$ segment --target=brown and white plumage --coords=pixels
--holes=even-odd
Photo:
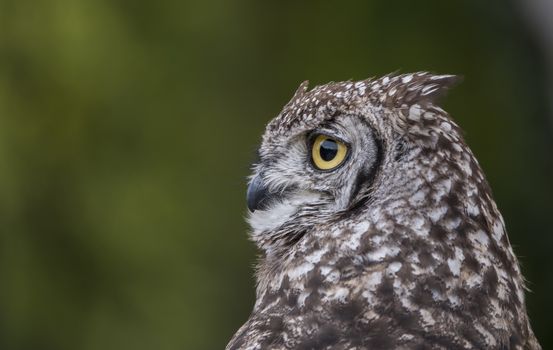
[[[509,243],[504,224],[478,162],[463,140],[459,128],[435,102],[456,80],[455,76],[420,72],[352,82],[331,83],[308,90],[305,82],[279,115],[268,124],[259,152],[260,160],[255,164],[248,195],[252,239],[263,252],[257,270],[257,298],[251,316],[228,344],[229,349],[541,349],[530,327],[524,301],[524,284],[516,258]],[[312,165],[312,135],[327,135],[348,144],[348,157],[335,169],[323,171]]]

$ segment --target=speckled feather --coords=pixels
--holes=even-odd
[[[281,199],[265,209],[250,213],[251,237],[262,252],[257,270],[257,299],[250,317],[228,344],[229,349],[541,349],[529,325],[524,299],[524,281],[507,236],[504,224],[478,162],[463,140],[460,129],[435,102],[458,79],[450,75],[436,75],[422,72],[354,82],[329,83],[309,90],[305,81],[279,115],[268,124],[260,149],[260,160],[253,169]],[[321,173],[309,165],[308,134],[321,129],[352,139],[352,155],[342,168],[332,173]]]

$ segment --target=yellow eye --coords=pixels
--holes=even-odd
[[[318,135],[315,139],[311,150],[313,163],[319,170],[330,170],[335,168],[342,164],[346,157],[348,149],[345,144],[326,135]]]

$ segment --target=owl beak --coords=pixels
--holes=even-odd
[[[247,190],[247,204],[248,208],[252,213],[256,210],[262,209],[263,205],[266,203],[269,196],[269,192],[262,179],[260,175],[256,175],[250,183]]]

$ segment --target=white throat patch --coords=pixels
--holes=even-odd
[[[257,210],[252,213],[250,212],[247,220],[253,231],[253,235],[268,231],[272,231],[289,221],[294,214],[304,205],[307,203],[311,203],[321,199],[321,195],[319,193],[308,191],[303,191],[293,194],[280,201],[271,204],[267,209],[261,210]]]

